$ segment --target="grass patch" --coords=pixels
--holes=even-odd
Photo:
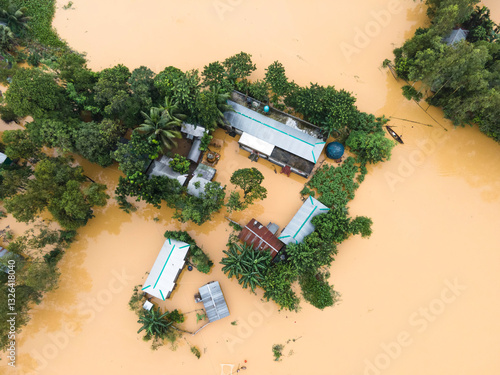
[[[37,39],[40,43],[48,46],[59,47],[65,47],[66,43],[60,40],[59,36],[53,28],[52,25],[53,18],[55,14],[55,0],[18,0],[19,5],[27,8],[27,14],[32,18],[29,22],[30,29],[29,34],[33,39]]]

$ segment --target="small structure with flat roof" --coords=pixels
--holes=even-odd
[[[326,206],[311,196],[309,196],[289,223],[284,229],[278,238],[286,244],[293,243],[301,243],[305,237],[313,232],[315,228],[311,222],[312,218],[329,210]]]
[[[180,274],[184,266],[190,245],[184,242],[172,239],[167,239],[164,243],[142,289],[146,293],[154,297],[164,300],[169,297],[172,291],[174,290],[176,281]]]
[[[218,281],[213,281],[199,288],[199,294],[195,298],[196,302],[202,302],[204,306],[206,313],[208,319],[210,323],[221,319],[230,315],[225,299]]]
[[[271,223],[266,227],[256,220],[252,219],[241,231],[238,237],[242,241],[256,250],[266,251],[268,249],[271,253],[273,259],[283,247],[284,243],[277,238],[274,233],[270,229],[269,226],[274,230],[273,224]]]
[[[197,167],[193,173],[193,177],[191,179],[188,184],[187,189],[188,194],[198,197],[205,191],[205,185],[212,181],[216,173],[216,169],[204,164],[200,163]]]

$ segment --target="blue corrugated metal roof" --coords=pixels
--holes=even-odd
[[[235,112],[226,112],[224,115],[233,127],[265,141],[282,149],[311,162],[316,163],[325,146],[325,142],[306,133],[275,120],[234,102],[229,100],[228,103],[234,108]]]
[[[308,235],[313,232],[315,228],[311,222],[312,218],[329,210],[327,207],[313,197],[309,196],[289,223],[284,229],[278,238],[286,244],[293,243],[300,243]]]

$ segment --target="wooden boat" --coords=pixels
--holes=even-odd
[[[398,142],[402,144],[404,144],[404,143],[401,137],[389,126],[385,126],[389,134]]]

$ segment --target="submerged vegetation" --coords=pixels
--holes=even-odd
[[[383,63],[392,69],[398,77],[408,82],[403,88],[404,96],[418,102],[424,95],[427,102],[431,105],[443,108],[446,117],[452,120],[455,125],[477,124],[482,132],[500,142],[500,73],[498,68],[500,61],[499,26],[490,17],[490,10],[483,6],[478,6],[479,0],[448,0],[444,1],[426,0],[427,12],[430,19],[430,27],[417,29],[413,37],[405,42],[403,46],[394,50],[394,64],[387,60]],[[446,39],[454,35],[454,40]]]

